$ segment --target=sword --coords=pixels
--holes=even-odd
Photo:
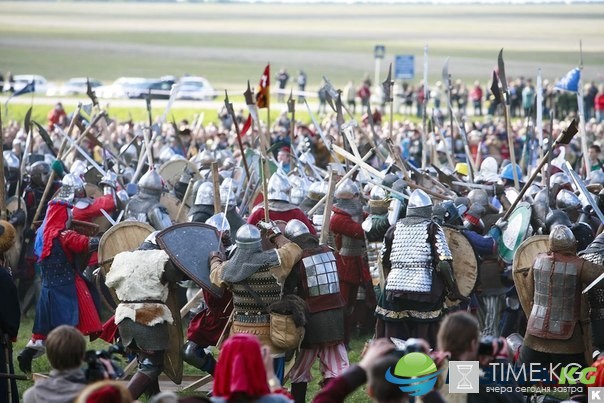
[[[106,219],[110,222],[112,226],[116,225],[117,223],[104,209],[100,209],[101,212]]]
[[[604,279],[604,273],[603,273],[599,276],[582,291],[582,294],[586,294],[588,292],[600,282]]]
[[[589,204],[593,209],[596,214],[602,223],[604,223],[604,215],[593,198],[591,193],[587,190],[583,182],[577,176],[576,172],[571,168],[570,164],[567,160],[562,166],[562,168],[565,172],[573,181],[575,185],[586,199]]]
[[[337,157],[332,149],[331,144],[332,146],[331,141],[328,140],[325,134],[322,130],[321,127],[316,120],[310,108],[306,99],[307,98],[304,98],[304,102],[306,106],[309,115],[319,135],[323,141],[330,153],[334,159],[335,160],[337,160]]]
[[[71,139],[61,128],[57,126],[56,129],[61,136],[77,151],[99,172],[104,176],[106,175],[106,171],[91,157],[81,147],[77,144],[75,140]]]

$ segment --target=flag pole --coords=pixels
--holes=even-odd
[[[583,64],[582,45],[582,41],[580,41],[580,59],[579,68],[580,72],[579,77],[577,92],[577,97],[579,125],[579,132],[581,139],[581,146],[583,155],[583,159],[585,167],[585,178],[588,178],[591,170],[588,151],[587,140],[585,130],[585,117],[584,106],[583,91],[582,76]]]

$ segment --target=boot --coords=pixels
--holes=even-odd
[[[205,352],[204,348],[191,341],[187,341],[183,349],[183,360],[193,366],[212,375],[214,374],[214,370],[216,365],[216,361],[212,355]]]
[[[302,382],[298,383],[292,383],[291,386],[291,394],[293,397],[295,401],[295,403],[305,403],[306,394],[307,388],[307,383],[305,382]]]
[[[17,356],[19,367],[23,373],[32,373],[32,361],[37,352],[34,348],[29,347],[25,347]]]
[[[134,400],[138,399],[147,389],[147,388],[151,386],[155,383],[157,383],[157,379],[153,379],[141,372],[136,372],[129,382],[127,387],[131,395]]]

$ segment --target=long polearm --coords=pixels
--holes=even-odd
[[[335,180],[335,173],[332,169],[329,175],[328,192],[326,196],[325,208],[324,209],[323,222],[322,226],[319,240],[319,244],[322,245],[326,243],[329,232],[329,226],[331,215],[333,201],[333,197],[335,190],[336,185]]]
[[[237,138],[237,142],[242,156],[242,159],[248,183],[251,179],[250,170],[246,159],[242,141],[239,127],[236,118],[234,110],[233,105],[229,100],[227,91],[225,88],[225,107],[233,120],[233,125],[234,123]]]
[[[423,90],[424,98],[422,108],[422,152],[421,167],[422,169],[426,168],[427,164],[427,132],[428,134],[427,125],[427,117],[428,89],[428,46],[427,43],[424,47],[424,63]]]
[[[503,49],[501,49],[498,58],[498,74],[502,87],[505,98],[504,109],[504,119],[505,119],[508,144],[511,160],[514,165],[512,170],[515,190],[520,190],[517,169],[514,167],[518,165],[515,157],[514,138],[511,128],[510,115],[510,96],[505,71],[505,66],[503,58]]]
[[[6,192],[4,175],[0,175],[0,219],[5,220],[7,213],[5,209],[6,202],[6,198],[5,194]],[[0,144],[4,144],[3,131],[2,116],[1,107],[0,109]],[[0,158],[0,172],[4,173],[4,163],[3,158]]]

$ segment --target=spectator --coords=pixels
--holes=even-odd
[[[75,403],[127,403],[134,402],[124,382],[104,380],[106,381],[102,381],[96,382],[84,388],[77,398]]]
[[[58,125],[61,121],[63,119],[66,117],[66,113],[61,103],[60,102],[55,105],[55,107],[49,112],[48,117],[48,125],[49,131],[53,130],[55,125]]]
[[[600,123],[604,122],[604,85],[600,85],[599,90],[595,98],[595,116],[598,123]]]
[[[284,102],[284,95],[286,86],[289,79],[289,75],[286,70],[285,68],[281,68],[279,72],[276,77],[279,87],[278,102]]]
[[[346,104],[353,115],[356,113],[356,90],[353,81],[349,81],[345,87],[343,92],[345,99]]]
[[[283,390],[273,368],[273,360],[270,353],[270,348],[261,346],[256,336],[248,334],[235,334],[228,339],[222,347],[219,359],[217,363],[214,375],[213,394],[212,402],[246,402],[269,403],[291,402]]]
[[[50,332],[45,342],[48,359],[52,368],[49,377],[35,382],[33,386],[25,391],[23,398],[23,403],[34,403],[38,402],[53,403],[61,403],[74,400],[86,385],[85,371],[81,368],[83,362],[86,346],[86,341],[84,337],[76,328],[66,325],[62,325]]]
[[[362,107],[364,112],[369,107],[371,92],[370,87],[365,80],[357,92],[357,96],[360,98]]]
[[[595,103],[595,99],[598,93],[598,89],[593,81],[590,83],[585,85],[584,96],[584,106],[585,120],[588,120],[594,117]]]
[[[386,381],[385,374],[388,369],[395,367],[401,355],[392,354],[395,349],[394,345],[387,339],[383,338],[374,341],[370,344],[358,365],[353,365],[342,375],[334,379],[315,396],[313,403],[332,403],[341,402],[358,387],[364,384],[369,380],[367,387],[367,393],[373,402],[408,402],[408,395],[400,390],[398,386]],[[438,392],[432,391],[422,397],[423,403],[444,402]]]
[[[306,73],[302,70],[300,70],[297,78],[298,90],[299,91],[304,93],[305,89],[307,82],[307,77]],[[303,102],[304,98],[303,94],[299,94],[298,99],[299,103]]]
[[[482,107],[483,91],[480,85],[479,81],[475,81],[473,89],[471,91],[469,96],[474,108],[474,116],[482,116]]]
[[[529,117],[531,115],[535,102],[536,96],[536,92],[531,79],[527,79],[526,84],[522,91],[522,105],[525,117]]]

